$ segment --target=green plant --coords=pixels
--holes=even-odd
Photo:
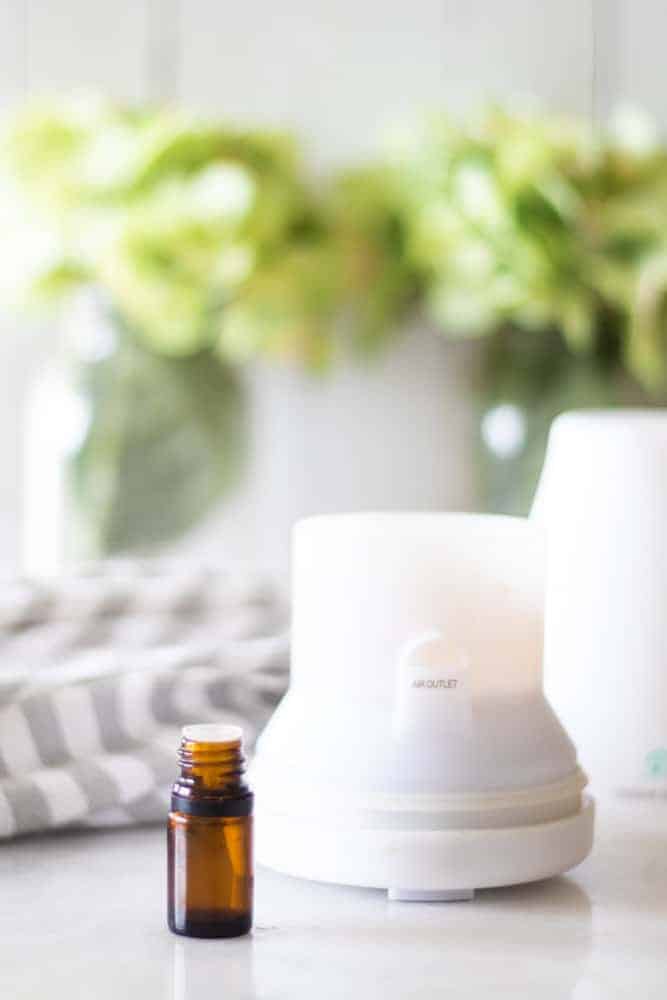
[[[31,102],[15,117],[1,146],[0,222],[11,253],[6,255],[0,281],[15,300],[52,303],[90,285],[118,326],[119,357],[94,365],[85,384],[94,419],[75,463],[77,492],[91,512],[98,546],[108,550],[171,537],[204,512],[234,481],[243,452],[242,388],[238,366],[259,356],[300,361],[314,371],[325,370],[345,347],[372,354],[400,330],[407,312],[419,309],[444,335],[489,337],[488,372],[499,399],[516,391],[536,407],[547,395],[553,408],[556,386],[576,366],[598,400],[621,374],[658,399],[667,382],[667,153],[651,123],[638,113],[621,115],[607,132],[579,119],[494,107],[461,121],[442,115],[427,116],[393,135],[377,162],[346,171],[314,190],[291,139],[286,134],[231,128],[168,109],[131,109],[93,98],[59,102]],[[171,512],[156,512],[156,492],[140,483],[149,465],[159,494],[170,497]]]
[[[244,344],[227,327],[231,304],[266,297],[266,283],[284,268],[285,278],[275,281],[271,299],[284,312],[300,312],[303,302],[293,291],[307,287],[298,270],[316,267],[326,235],[326,224],[320,207],[305,181],[293,140],[284,133],[233,129],[167,109],[137,111],[89,97],[65,102],[29,103],[12,122],[3,144],[5,230],[12,234],[15,266],[2,275],[15,298],[51,302],[85,283],[98,288],[145,346],[164,356],[186,356],[206,348],[215,348],[221,357],[304,348],[302,340],[293,345],[275,337],[271,318],[258,309]]]
[[[300,359],[313,368],[325,365],[332,349],[330,334],[336,270],[331,264],[327,219],[305,180],[294,142],[286,134],[230,128],[169,109],[135,110],[95,98],[77,98],[69,101],[31,101],[10,123],[1,148],[0,221],[9,247],[0,280],[15,303],[52,306],[84,287],[92,288],[117,330],[114,356],[91,365],[81,387],[92,414],[88,434],[74,462],[73,488],[89,520],[88,533],[96,550],[113,551],[172,538],[203,513],[235,481],[243,451],[242,387],[237,364],[259,354]]]
[[[623,365],[651,392],[664,389],[667,322],[667,153],[650,121],[638,113],[622,112],[607,133],[582,120],[493,107],[462,122],[441,115],[422,118],[414,128],[395,134],[382,165],[351,175],[355,205],[376,204],[378,190],[384,193],[383,227],[393,235],[390,243],[378,233],[374,243],[385,259],[382,275],[401,307],[415,300],[443,333],[460,337],[495,334],[512,327],[536,333],[558,331],[571,355]]]

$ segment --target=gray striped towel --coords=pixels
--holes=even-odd
[[[246,574],[140,563],[118,563],[49,585],[11,582],[0,588],[0,838],[76,825],[97,826],[164,819],[170,782],[174,780],[180,725],[195,721],[227,721],[242,725],[249,749],[286,687],[288,666],[288,617],[286,604],[276,589]]]

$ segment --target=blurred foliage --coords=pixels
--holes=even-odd
[[[360,183],[367,176],[371,204],[378,189],[389,194],[392,242],[378,237],[374,244],[390,257],[399,275],[392,288],[402,302],[417,301],[439,331],[451,336],[485,337],[479,392],[483,412],[508,403],[521,427],[521,440],[511,452],[497,452],[479,430],[480,495],[490,510],[527,514],[543,459],[550,422],[566,408],[664,403],[667,385],[667,152],[653,123],[638,111],[620,110],[604,132],[579,119],[492,107],[460,123],[443,115],[425,116],[410,129],[393,134],[381,169],[382,183],[360,170]]]
[[[87,435],[73,462],[73,492],[83,519],[90,552],[111,552],[156,544],[178,535],[196,521],[233,483],[240,468],[244,441],[242,381],[236,365],[259,354],[301,361],[317,369],[329,362],[329,328],[338,299],[325,214],[306,182],[292,138],[282,133],[231,128],[170,109],[136,110],[84,96],[64,101],[32,101],[10,122],[0,149],[0,220],[7,249],[0,274],[5,296],[18,304],[54,305],[89,287],[102,307],[98,323],[113,328],[113,351],[79,371],[90,420]]]
[[[3,144],[0,219],[14,251],[0,279],[15,298],[52,301],[85,284],[94,284],[145,346],[164,356],[185,357],[215,345],[224,360],[226,309],[233,302],[246,301],[251,308],[266,275],[274,272],[287,254],[298,256],[308,274],[310,253],[318,259],[325,232],[320,210],[303,178],[293,141],[284,134],[227,128],[168,109],[138,112],[91,97],[61,102],[38,101],[28,104],[11,124]],[[272,324],[261,309],[255,309],[252,341],[257,347],[283,349],[272,337]],[[284,291],[292,309],[291,288]]]
[[[557,329],[575,354],[595,353],[601,319],[617,328],[621,360],[649,389],[663,386],[667,313],[667,154],[652,123],[637,112],[622,112],[606,133],[579,119],[492,107],[461,122],[442,115],[421,118],[413,128],[394,133],[378,162],[339,175],[321,190],[312,190],[292,140],[286,134],[233,129],[167,109],[138,111],[91,98],[61,102],[32,102],[13,121],[2,145],[1,221],[12,251],[0,278],[15,296],[52,299],[83,283],[93,283],[146,346],[160,354],[181,358],[212,346],[221,360],[245,361],[259,354],[298,359],[318,369],[337,355],[337,338],[369,351],[387,339],[410,307],[421,306],[444,334],[480,336],[512,326],[537,332]]]
[[[260,356],[303,363],[313,371],[324,370],[346,349],[371,354],[401,330],[407,312],[420,309],[445,336],[491,336],[488,371],[496,390],[540,403],[577,368],[595,399],[605,399],[604,384],[628,376],[657,398],[667,385],[667,153],[652,122],[638,112],[621,111],[605,131],[579,119],[494,107],[462,120],[431,114],[392,134],[376,162],[346,171],[315,187],[310,184],[294,143],[285,133],[232,128],[167,108],[136,110],[95,98],[29,102],[10,123],[0,148],[0,218],[6,247],[0,282],[13,301],[54,302],[83,286],[92,286],[121,324],[124,357],[96,374],[93,427],[78,460],[78,483],[87,503],[98,505],[105,544],[119,548],[134,542],[132,523],[151,540],[150,510],[121,511],[120,469],[126,493],[138,497],[142,447],[148,448],[161,419],[188,424],[192,454],[219,471],[192,486],[192,520],[232,481],[239,448],[238,422],[230,416],[242,397],[234,367]],[[131,412],[138,440],[120,445],[114,421]],[[184,512],[156,533],[161,539],[187,524]],[[156,408],[142,425],[139,401],[151,398]],[[184,477],[184,451],[174,463]]]
[[[667,153],[653,124],[637,111],[621,110],[605,133],[579,119],[492,107],[462,123],[442,115],[422,118],[413,129],[394,133],[383,164],[376,171],[356,173],[353,206],[378,204],[378,192],[385,193],[385,207],[375,222],[374,249],[382,257],[381,273],[389,288],[380,293],[389,313],[412,299],[418,301],[439,330],[453,336],[498,334],[509,328],[549,335],[555,330],[564,338],[566,350],[577,358],[599,358],[608,367],[611,346],[617,363],[626,368],[651,392],[665,389],[667,333]]]

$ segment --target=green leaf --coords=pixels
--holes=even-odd
[[[154,355],[125,334],[113,354],[84,368],[82,387],[90,408],[89,431],[73,462],[72,490],[88,530],[84,549],[96,555],[150,548],[178,537],[201,518],[237,480],[245,447],[242,388],[235,371],[207,351],[177,360]]]

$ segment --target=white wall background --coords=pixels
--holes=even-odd
[[[415,108],[447,104],[461,107],[485,96],[535,95],[551,106],[604,118],[620,99],[641,103],[667,123],[667,88],[663,84],[667,10],[664,0],[381,0],[243,0],[0,0],[0,110],[29,92],[93,88],[134,100],[173,98],[230,117],[288,125],[298,130],[312,159],[324,167],[371,153],[382,126]],[[465,353],[421,332],[367,376],[354,370],[340,373],[326,388],[315,389],[294,373],[256,373],[252,380],[257,412],[255,469],[216,538],[240,555],[258,555],[270,563],[283,560],[285,527],[295,514],[354,506],[463,506],[473,502],[468,453],[472,422],[460,375],[467,363]],[[17,415],[30,368],[29,353],[9,328],[0,345],[0,566],[16,560],[20,502],[20,454]],[[199,532],[199,544],[209,547],[212,534]],[[378,450],[378,436],[390,444]]]

